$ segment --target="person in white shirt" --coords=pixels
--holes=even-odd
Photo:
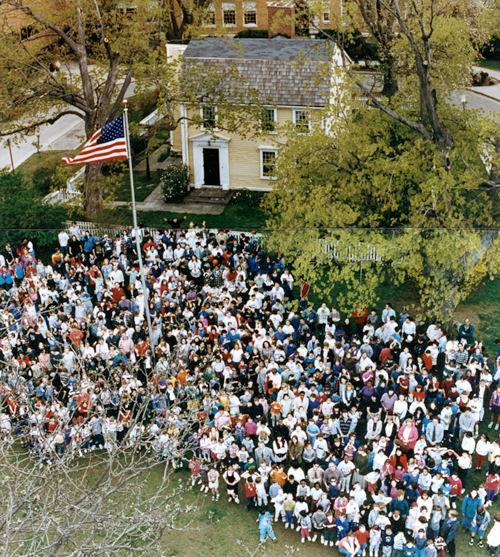
[[[119,269],[117,264],[113,264],[113,271],[110,272],[109,277],[111,283],[123,283],[124,281],[124,277],[123,272]]]
[[[407,317],[404,322],[401,330],[404,336],[406,337],[410,335],[415,337],[416,331],[416,326],[414,321],[413,321],[408,317]]]
[[[69,237],[68,233],[64,230],[61,230],[58,235],[58,239],[61,250],[61,251],[65,256],[68,252],[68,245]]]
[[[80,240],[82,235],[80,230],[76,222],[72,222],[70,227],[69,228],[68,233],[70,237],[74,236],[79,240]]]
[[[347,454],[342,461],[338,464],[338,468],[343,474],[341,485],[341,491],[350,492],[350,485],[352,473],[354,471],[355,467],[352,461],[350,461]]]
[[[295,333],[295,329],[294,328],[289,320],[286,320],[285,324],[283,327],[283,332],[287,335],[292,335]]]
[[[466,432],[462,439],[461,448],[465,451],[469,453],[471,455],[474,453],[476,444],[471,432]]]
[[[327,306],[326,302],[322,302],[322,303],[321,307],[317,310],[317,318],[318,324],[323,330],[325,326],[326,326],[330,312],[329,308]]]
[[[465,378],[462,378],[457,381],[455,386],[460,395],[463,393],[469,394],[472,390],[472,386],[471,385]]]
[[[365,352],[363,352],[359,362],[359,370],[362,372],[369,368],[375,368],[375,364],[374,363],[368,356]]]
[[[440,324],[436,323],[437,324],[431,324],[428,328],[426,332],[427,336],[431,342],[433,341],[437,341],[442,335],[443,334],[440,327]]]
[[[404,420],[407,414],[408,410],[408,404],[406,400],[405,395],[401,394],[400,394],[398,399],[394,404],[393,410],[396,415],[402,421]]]

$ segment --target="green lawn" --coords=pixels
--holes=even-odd
[[[475,62],[476,65],[483,68],[500,71],[500,60],[489,60],[483,59],[485,60],[479,60]]]
[[[201,494],[198,485],[183,496],[183,505],[193,505],[196,519],[190,529],[185,531],[180,530],[168,531],[163,535],[162,544],[167,555],[174,557],[238,557],[248,555],[244,547],[252,551],[251,555],[263,557],[263,552],[253,553],[259,545],[259,535],[256,521],[257,511],[246,512],[243,481],[239,485],[240,504],[228,503],[222,478],[220,484],[221,499],[217,502],[212,502],[210,495]],[[270,557],[284,557],[287,547],[294,547],[299,551],[295,554],[310,557],[326,557],[330,555],[341,556],[336,547],[328,549],[319,543],[319,539],[314,543],[300,544],[300,533],[285,528],[281,521],[273,526],[278,542],[274,545],[269,539],[265,545],[265,556]],[[473,557],[487,554],[486,547],[482,550],[475,545],[472,549],[468,543],[470,535],[462,533],[460,527],[456,542],[458,557]],[[155,490],[155,485],[160,485],[164,467],[160,465],[152,470],[146,484],[142,484],[144,499],[148,498]],[[486,465],[483,465],[483,474],[470,473],[467,492],[473,487],[477,487],[485,478]],[[186,470],[174,475],[174,482],[189,482],[190,474]],[[500,504],[496,502],[487,510],[492,517],[500,511]],[[180,515],[176,527],[180,526],[193,515],[184,516]],[[461,519],[461,499],[458,505],[459,519]],[[267,508],[274,515],[271,503]],[[481,430],[489,431],[483,423]]]
[[[476,328],[475,337],[483,342],[490,355],[490,361],[494,361],[498,349],[494,339],[500,338],[500,328],[497,324],[498,315],[500,308],[500,278],[493,280],[487,280],[458,307],[460,317],[470,316],[471,322]]]
[[[42,151],[39,153],[35,153],[28,158],[25,162],[16,167],[16,171],[21,172],[28,182],[30,181],[35,171],[44,167],[51,167],[59,163],[63,164],[61,160],[64,157],[71,157],[75,155],[77,151],[73,150],[60,150],[56,151]],[[81,167],[72,167],[73,171],[75,172]]]
[[[250,230],[260,228],[265,226],[266,217],[262,209],[253,202],[249,202],[245,199],[234,204],[229,204],[220,215],[198,214],[188,214],[184,226],[188,226],[191,221],[200,225],[205,221],[208,228],[223,228],[241,230],[248,229]],[[165,227],[164,218],[171,219],[177,217],[183,217],[185,213],[172,213],[161,211],[138,211],[138,220],[146,227]],[[111,211],[107,211],[103,218],[103,221],[115,224],[128,225],[132,224],[132,218],[131,211],[126,207],[120,207]],[[130,200],[130,194],[128,199],[116,198],[118,200]],[[136,196],[137,201],[140,201],[139,196]],[[134,175],[141,173],[134,173]]]
[[[134,171],[134,185],[136,202],[142,202],[148,197],[160,182],[161,179],[160,172],[155,171],[151,171],[150,179],[147,179],[146,172]],[[130,202],[131,200],[130,180],[128,171],[127,172],[117,177],[116,187],[114,191],[114,200]]]

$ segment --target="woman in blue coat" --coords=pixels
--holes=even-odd
[[[473,521],[476,514],[477,509],[482,505],[482,502],[478,495],[478,491],[474,489],[463,499],[462,510],[463,516],[462,525],[464,532],[467,530],[471,530]]]

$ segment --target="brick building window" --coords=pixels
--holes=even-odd
[[[223,3],[223,22],[224,26],[230,27],[232,26],[236,26],[236,9],[235,4],[231,3]]]
[[[245,1],[247,2],[243,2],[243,20],[245,26],[257,26],[257,7],[255,2]]]
[[[215,8],[212,4],[211,6],[209,6],[206,12],[204,20],[206,26],[215,26],[216,22],[215,17]]]

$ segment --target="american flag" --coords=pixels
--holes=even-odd
[[[81,152],[72,159],[63,157],[62,161],[67,165],[85,164],[97,162],[121,159],[128,159],[127,142],[126,142],[124,121],[123,114],[94,133]]]

